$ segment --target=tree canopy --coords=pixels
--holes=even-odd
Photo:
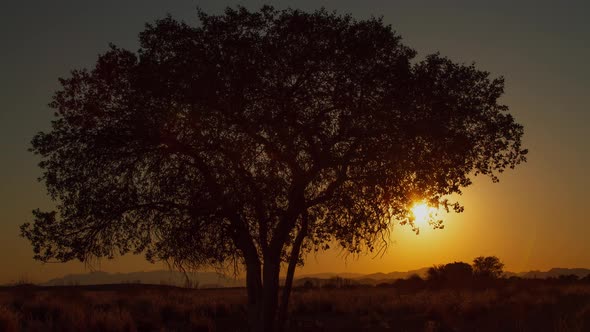
[[[427,271],[427,280],[438,286],[460,286],[464,287],[470,285],[473,278],[473,270],[472,266],[464,262],[455,262],[431,267]]]
[[[497,256],[479,256],[474,259],[473,264],[473,271],[475,276],[479,278],[488,279],[496,279],[501,277],[504,273],[503,269],[504,265]]]
[[[413,225],[407,209],[416,198],[460,212],[461,205],[444,198],[470,185],[472,175],[484,174],[496,181],[499,173],[524,161],[526,152],[521,146],[522,128],[508,112],[508,107],[497,102],[504,90],[504,81],[470,65],[458,64],[436,53],[417,61],[415,51],[401,43],[401,37],[379,18],[363,20],[322,10],[309,13],[293,9],[279,10],[266,6],[258,11],[228,8],[221,16],[199,12],[200,25],[194,27],[169,17],[150,23],[140,35],[140,48],[136,53],[112,45],[109,51],[99,57],[94,68],[74,70],[68,78],[60,79],[62,88],[56,92],[50,105],[56,112],[50,131],[37,133],[32,142],[32,151],[41,157],[42,178],[57,206],[56,211],[34,211],[35,222],[22,225],[22,234],[32,242],[36,258],[45,261],[87,260],[92,257],[114,257],[128,252],[145,253],[149,260],[166,260],[181,267],[228,264],[246,267],[249,299],[259,320],[272,321],[277,305],[278,274],[283,261],[287,263],[290,277],[306,250],[322,250],[335,243],[352,252],[375,248],[396,220]],[[272,330],[272,323],[264,323],[259,330]]]

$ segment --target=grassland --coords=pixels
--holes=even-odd
[[[556,282],[508,281],[490,288],[434,288],[421,285],[406,287],[385,286],[379,287],[347,287],[301,288],[294,290],[291,303],[291,317],[288,331],[590,331],[590,282],[560,283]],[[104,286],[38,287],[32,286],[0,287],[0,331],[61,331],[247,331],[245,289],[187,289],[164,286],[134,285],[110,285]]]

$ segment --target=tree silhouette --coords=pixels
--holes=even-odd
[[[414,198],[460,212],[462,206],[443,198],[471,184],[470,176],[484,174],[496,181],[498,173],[525,161],[526,150],[520,148],[523,129],[497,100],[503,93],[503,81],[469,65],[457,64],[437,54],[415,62],[415,52],[399,42],[401,38],[379,19],[359,20],[323,10],[308,13],[297,10],[277,10],[267,6],[256,12],[229,8],[221,15],[198,14],[201,24],[196,28],[168,17],[147,26],[140,36],[141,48],[135,53],[112,45],[91,70],[74,70],[56,93],[50,106],[56,111],[51,131],[38,133],[32,141],[32,151],[41,156],[42,177],[52,199],[58,202],[56,211],[34,211],[34,223],[21,226],[22,235],[32,242],[36,259],[64,261],[144,253],[149,261],[165,260],[178,267],[245,266],[249,304],[249,317],[253,331],[275,330],[278,306],[284,319],[294,272],[306,252],[325,249],[333,242],[352,252],[376,249],[395,220],[413,225],[407,210]],[[287,279],[279,306],[279,271],[286,263]]]
[[[468,263],[462,262],[454,262],[443,265],[435,265],[427,270],[427,279],[433,286],[463,287],[471,284],[473,277],[473,269]]]
[[[482,279],[496,279],[502,277],[504,264],[500,260],[497,256],[486,256],[488,257],[479,256],[474,259],[473,264],[473,270],[475,277]]]
[[[473,278],[473,271],[472,267],[468,263],[462,262],[454,262],[445,265],[444,270],[444,274],[446,281],[448,285],[458,287],[456,286],[463,287],[470,284]]]
[[[435,265],[429,268],[428,267],[426,278],[429,282],[436,283],[441,283],[444,277],[443,275],[445,265]]]

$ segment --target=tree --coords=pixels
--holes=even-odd
[[[52,198],[58,203],[55,211],[34,210],[34,222],[22,225],[21,234],[32,242],[36,259],[64,261],[144,253],[149,261],[165,260],[180,268],[245,266],[250,322],[255,331],[271,331],[277,327],[276,316],[285,317],[294,272],[308,251],[321,250],[335,243],[354,253],[379,248],[395,220],[414,226],[407,209],[416,198],[460,213],[462,205],[444,198],[471,184],[471,175],[484,174],[497,181],[497,174],[524,161],[526,151],[520,147],[523,129],[497,100],[503,93],[503,81],[471,66],[458,64],[437,54],[415,61],[416,52],[401,43],[401,38],[379,19],[358,20],[321,9],[311,13],[291,9],[279,10],[266,6],[255,12],[228,8],[221,16],[198,12],[201,25],[193,27],[168,17],[148,25],[140,35],[140,49],[136,53],[113,46],[98,58],[95,68],[72,71],[71,77],[60,80],[62,86],[50,104],[56,115],[49,132],[40,132],[32,139],[32,151],[41,157],[42,178]],[[279,305],[279,273],[282,265],[287,267],[287,279]]]
[[[473,277],[473,271],[472,267],[468,263],[462,262],[454,262],[445,265],[444,270],[443,270],[447,285],[455,287],[464,287],[471,284]]]
[[[426,278],[429,282],[434,283],[441,283],[444,279],[443,272],[444,274],[444,269],[445,265],[434,265],[427,270],[427,274]]]
[[[488,257],[479,256],[474,259],[473,264],[473,270],[474,274],[477,278],[484,279],[497,279],[502,277],[504,264],[500,260],[497,256],[486,256]]]
[[[462,262],[455,262],[442,265],[435,265],[427,270],[427,280],[432,284],[438,286],[443,286],[441,285],[456,287],[470,285],[473,278],[473,269],[468,263]]]

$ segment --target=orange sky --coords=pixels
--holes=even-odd
[[[438,2],[401,2],[357,1],[301,1],[296,5],[304,10],[323,6],[362,17],[372,14],[382,15],[404,38],[405,43],[423,54],[438,51],[458,62],[476,62],[478,68],[506,77],[506,94],[502,101],[510,106],[511,112],[525,128],[524,146],[529,149],[528,162],[501,177],[500,183],[494,184],[488,178],[478,178],[460,199],[466,208],[464,213],[446,216],[444,231],[423,229],[417,237],[408,227],[396,227],[388,251],[383,257],[364,256],[343,258],[336,250],[310,257],[300,273],[333,272],[359,272],[363,273],[401,271],[454,261],[471,262],[475,256],[496,255],[505,262],[507,270],[516,272],[535,269],[545,270],[554,267],[590,267],[590,220],[587,209],[590,161],[589,135],[590,129],[590,48],[586,46],[590,38],[590,24],[585,15],[590,9],[586,3],[573,1],[559,7],[542,1],[528,2],[458,3],[443,5]],[[31,209],[52,207],[43,186],[34,180],[40,175],[36,158],[26,151],[35,132],[48,128],[51,113],[46,105],[57,86],[57,77],[66,75],[70,69],[93,65],[97,54],[105,50],[109,42],[133,49],[137,47],[136,36],[146,22],[169,13],[192,22],[192,14],[197,2],[188,0],[168,4],[158,1],[137,2],[121,9],[114,0],[91,4],[66,1],[51,5],[43,3],[34,7],[13,3],[3,12],[12,13],[0,22],[0,37],[4,42],[0,72],[0,154],[0,258],[5,266],[0,272],[0,284],[24,278],[40,281],[70,273],[87,272],[81,263],[43,264],[31,260],[32,250],[28,242],[19,237],[19,225],[32,219]],[[113,273],[164,268],[144,262],[142,257],[127,257],[113,262],[103,261],[100,268]],[[197,1],[205,11],[218,11],[229,2]],[[257,9],[260,3],[252,0],[239,2]],[[293,4],[278,1],[276,5],[280,8]]]

